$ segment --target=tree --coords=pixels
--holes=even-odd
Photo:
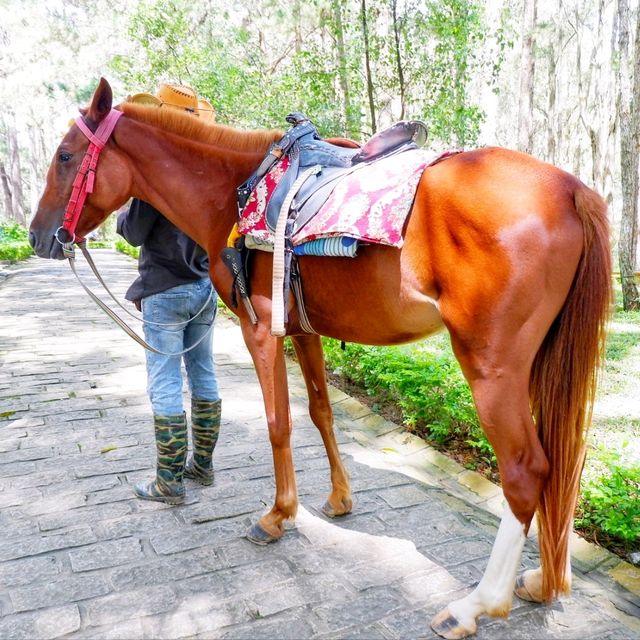
[[[522,21],[521,25],[522,39],[518,120],[518,149],[528,153],[533,153],[533,117],[535,70],[535,30],[537,18],[537,0],[527,0],[523,1]]]
[[[619,99],[618,112],[620,132],[620,161],[622,196],[622,209],[619,240],[619,261],[624,309],[640,309],[640,298],[635,279],[635,270],[637,255],[638,231],[638,216],[640,140],[640,102],[640,11],[635,14],[635,57],[630,55],[634,47],[630,42],[630,33],[631,20],[627,0],[618,0],[617,8],[618,28],[618,44],[620,59],[618,74]]]
[[[365,67],[365,73],[371,129],[372,134],[376,132],[377,127],[376,122],[376,112],[374,98],[374,94],[373,79],[371,71],[370,49],[368,19],[367,15],[366,0],[361,0],[361,20],[363,41],[364,45]]]

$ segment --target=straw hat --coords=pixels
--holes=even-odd
[[[203,99],[198,99],[196,92],[190,87],[183,85],[177,85],[164,83],[159,86],[156,96],[148,93],[138,93],[128,98],[129,102],[151,105],[160,107],[165,106],[187,111],[196,115],[201,116],[207,122],[213,122],[215,119],[215,112],[211,104],[207,101]]]
[[[198,100],[197,95],[194,90],[190,87],[182,85],[165,84],[161,84],[157,92],[157,97],[163,105],[186,110],[198,114]]]
[[[216,116],[215,111],[213,107],[207,100],[203,99],[198,99],[198,108],[200,117],[207,123],[211,123],[215,121]]]

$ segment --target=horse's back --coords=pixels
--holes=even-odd
[[[437,330],[443,320],[450,330],[458,323],[460,330],[478,331],[478,322],[495,323],[496,308],[506,317],[511,312],[522,317],[533,314],[541,296],[548,303],[544,321],[558,313],[570,286],[582,250],[583,228],[574,203],[574,193],[587,188],[573,175],[521,153],[499,148],[486,148],[458,154],[424,170],[405,232],[405,243],[401,249],[377,246],[363,246],[356,259],[303,259],[301,264],[310,313],[320,332],[336,337],[379,344],[412,340]],[[357,320],[362,316],[369,318],[365,326]]]

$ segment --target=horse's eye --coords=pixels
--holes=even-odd
[[[64,152],[60,152],[58,156],[58,160],[62,163],[66,163],[67,162],[72,158],[72,154]]]

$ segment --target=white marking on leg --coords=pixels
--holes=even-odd
[[[508,505],[506,505],[499,529],[492,549],[487,567],[480,582],[474,591],[462,599],[451,603],[448,608],[451,614],[461,623],[473,621],[480,615],[484,613],[495,616],[506,616],[511,608],[513,590],[525,540],[524,525],[515,518]]]

